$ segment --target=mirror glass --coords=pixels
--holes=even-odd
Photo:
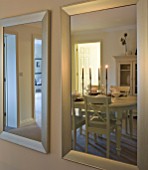
[[[62,155],[64,159],[100,169],[122,169],[135,170],[139,169],[136,163],[142,160],[137,159],[137,141],[140,137],[136,132],[137,127],[133,127],[132,122],[137,123],[137,103],[139,103],[139,95],[137,96],[137,78],[137,65],[136,63],[137,59],[136,52],[140,45],[136,42],[137,38],[136,21],[136,7],[138,9],[137,0],[121,1],[111,0],[103,1],[97,0],[84,3],[70,5],[62,8]],[[123,143],[123,138],[131,142],[134,149],[133,160],[124,159],[129,152],[123,155],[125,144],[127,147],[127,143]],[[98,122],[98,119],[103,121],[102,128],[113,124],[113,131],[100,129],[103,131],[101,132],[95,127]],[[135,8],[133,13],[128,15],[130,22],[126,25],[124,21],[127,17],[128,10],[123,8],[119,13],[115,11],[127,6]],[[96,50],[96,46],[89,48],[85,45],[96,45],[99,50]],[[118,86],[117,90],[112,90],[111,85]],[[92,64],[92,60],[87,60],[94,57],[96,62]],[[111,15],[107,15],[104,13],[109,13],[108,11],[113,10]],[[100,14],[95,18],[93,14],[94,12]],[[116,19],[116,27],[111,23]],[[91,58],[88,54],[92,48],[93,52],[91,50]],[[99,52],[98,61],[96,60],[96,56]],[[127,87],[123,89],[118,87],[123,86]],[[108,17],[104,19],[100,17],[106,16]],[[122,93],[126,90],[129,93]],[[122,18],[118,17],[123,14]],[[134,20],[130,19],[131,15]],[[124,81],[120,81],[123,77]],[[114,134],[114,141],[112,141],[113,137]],[[130,86],[132,81],[133,85]],[[96,125],[91,127],[90,125]],[[110,138],[112,140],[106,140]]]
[[[4,55],[5,71],[5,82],[4,89],[5,93],[4,98],[5,98],[4,103],[5,108],[4,129],[7,132],[19,135],[28,138],[39,141],[41,141],[41,117],[42,109],[41,105],[42,101],[41,93],[42,89],[42,81],[41,83],[42,75],[42,70],[41,66],[42,58],[42,40],[32,36],[39,35],[42,37],[42,25],[41,21],[36,23],[26,24],[13,26],[9,27],[4,27],[4,47],[5,51]]]
[[[50,19],[50,14],[48,10],[41,12],[0,20],[1,30],[3,30],[3,41],[0,43],[4,45],[3,55],[1,55],[1,65],[3,69],[3,75],[1,75],[1,82],[3,85],[3,104],[4,102],[3,113],[2,132],[0,138],[43,152],[48,152],[49,148],[48,142],[49,138],[49,105],[47,104],[50,97],[48,96],[50,87],[49,79],[50,75],[50,59],[49,54],[50,29],[49,25]]]
[[[82,152],[134,165],[137,165],[137,50],[137,39],[136,16],[136,5],[121,7],[71,16],[71,50],[72,48],[71,61],[72,71],[71,75],[72,103],[71,107],[72,113],[72,146],[73,150]],[[104,102],[102,98],[105,98]]]

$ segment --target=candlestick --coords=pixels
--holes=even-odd
[[[84,68],[82,68],[82,79],[84,79]]]
[[[90,92],[91,90],[91,68],[89,68],[89,72],[90,84]]]
[[[91,80],[91,68],[89,68],[89,77]]]
[[[105,66],[106,74],[106,96],[107,94],[108,82],[108,65]]]
[[[82,94],[84,97],[84,68],[82,68]]]
[[[100,68],[98,68],[98,91],[100,88]]]
[[[82,79],[82,96],[84,96],[84,79]]]
[[[108,79],[108,65],[105,66],[106,72],[106,79]]]
[[[98,80],[100,80],[100,69],[98,67]]]

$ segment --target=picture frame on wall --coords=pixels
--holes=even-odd
[[[41,68],[42,62],[42,60],[40,59],[35,59],[35,74],[38,73],[38,74],[41,73],[41,69],[43,68]]]

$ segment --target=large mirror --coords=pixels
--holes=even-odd
[[[132,6],[127,6],[99,11],[71,16],[71,47],[72,51],[71,60],[71,66],[72,70],[71,75],[71,93],[73,98],[71,107],[72,113],[72,142],[73,150],[90,154],[130,164],[137,165],[137,100],[137,56],[136,52],[137,46],[136,5],[130,5]],[[112,101],[107,106],[104,106],[104,112],[99,104],[94,106],[93,107],[93,102],[101,102],[102,97],[107,97]],[[105,116],[105,107],[112,111],[108,113],[110,117]],[[92,104],[88,102],[88,109],[84,108],[87,106],[85,99],[92,100]],[[88,118],[85,117],[87,113]],[[89,133],[88,138],[87,133]]]
[[[50,85],[49,81],[50,73],[50,32],[50,15],[49,11],[40,12],[26,15],[0,20],[1,32],[1,45],[3,45],[3,50],[1,54],[1,66],[3,69],[1,73],[1,84],[3,88],[1,92],[3,95],[0,102],[4,104],[1,110],[1,130],[0,138],[37,150],[45,153],[49,151],[49,113],[50,107],[49,103],[50,95]]]
[[[137,38],[137,24],[136,22],[137,16],[136,12],[137,8],[137,1],[117,2],[113,0],[104,2],[96,1],[64,7],[62,9],[62,37],[62,73],[63,85],[62,90],[63,94],[62,99],[62,109],[63,114],[62,127],[63,128],[62,149],[63,158],[87,165],[103,169],[129,169],[137,170],[138,169],[139,156],[137,162],[137,156],[141,152],[136,148],[140,138],[137,134],[137,121],[139,119],[137,110],[137,106],[139,95],[137,85],[138,84],[137,79],[137,62],[137,51],[138,47]],[[116,122],[115,125],[114,141],[110,138],[114,137],[109,135],[109,141],[105,131],[99,131],[97,122],[100,118],[103,124],[105,114],[102,114],[100,106],[96,106],[100,101],[96,102],[97,95],[101,95],[102,105],[104,96],[110,105],[109,107],[116,107],[116,110],[110,108],[110,114]],[[129,102],[123,101],[122,98],[129,99]],[[110,144],[107,152],[107,146],[109,142]],[[117,102],[121,99],[122,100],[120,104]],[[69,135],[69,140],[65,137]],[[126,95],[122,93],[126,91]],[[115,112],[112,116],[111,112]],[[104,120],[108,120],[107,116]],[[99,58],[94,58],[96,55]],[[93,61],[90,60],[93,57]]]

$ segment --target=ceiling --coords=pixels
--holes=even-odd
[[[136,26],[136,5],[130,5],[132,6],[127,6],[105,10],[94,12],[83,14],[71,16],[71,31],[74,32],[86,31],[95,30],[106,30],[115,29],[123,27],[131,27]]]

